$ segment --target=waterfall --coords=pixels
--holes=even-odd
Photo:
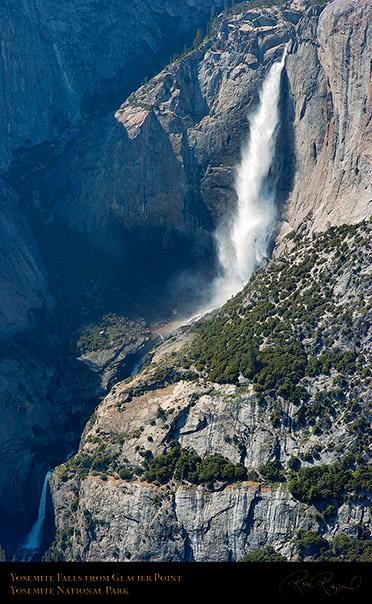
[[[46,474],[44,480],[41,493],[38,510],[38,516],[33,526],[28,534],[24,543],[21,548],[22,556],[23,561],[30,561],[40,548],[43,534],[43,525],[46,513],[47,492],[48,484],[48,480],[53,470],[49,470]]]
[[[237,209],[229,225],[219,229],[216,234],[218,256],[222,271],[221,276],[217,278],[214,284],[214,305],[219,306],[242,289],[256,269],[269,254],[269,247],[276,220],[275,185],[269,174],[275,152],[276,135],[279,118],[280,83],[286,55],[286,48],[281,59],[272,65],[264,81],[259,97],[259,105],[254,115],[249,118],[250,134],[248,143],[242,150],[241,161],[236,173],[235,188],[237,195]]]

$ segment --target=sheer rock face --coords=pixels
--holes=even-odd
[[[179,167],[171,164],[163,172],[161,166],[168,161],[167,151],[168,139],[163,141],[163,152],[159,143],[160,128],[153,122],[147,124],[152,148],[158,146],[158,163],[146,165],[144,149],[142,153],[143,166],[138,173],[129,166],[134,161],[140,161],[141,151],[137,145],[132,148],[127,159],[122,139],[116,140],[114,156],[105,143],[107,131],[105,118],[97,119],[99,126],[93,133],[92,116],[103,115],[114,110],[133,88],[139,85],[147,70],[169,55],[173,36],[181,38],[193,31],[197,24],[209,18],[212,1],[200,4],[194,0],[170,2],[164,1],[127,3],[117,0],[102,2],[90,0],[60,2],[39,0],[26,1],[10,0],[0,10],[1,39],[0,80],[2,117],[0,127],[0,172],[8,186],[1,184],[3,214],[0,236],[5,261],[0,270],[2,298],[0,305],[0,335],[7,337],[32,327],[34,311],[52,308],[51,280],[45,269],[46,265],[53,270],[55,263],[53,252],[40,250],[42,246],[32,232],[36,230],[41,237],[52,228],[58,189],[55,171],[46,183],[52,163],[58,163],[63,175],[61,198],[67,200],[65,210],[60,213],[62,220],[89,234],[92,241],[106,244],[107,248],[121,246],[122,233],[115,239],[105,226],[108,206],[112,208],[111,225],[114,229],[122,210],[121,205],[120,177],[134,184],[126,212],[143,213],[142,191],[146,191],[146,182],[154,182],[146,193],[149,197],[166,182],[166,189],[159,197],[164,213],[163,222],[176,227],[181,221],[184,206],[171,196],[174,190],[173,172]],[[72,158],[73,169],[64,155],[64,145],[78,134],[88,120],[89,148]],[[88,205],[84,205],[78,193],[68,199],[68,181],[75,174],[85,182]],[[169,236],[177,240],[177,231]],[[114,165],[110,167],[105,161],[109,159]],[[71,172],[65,177],[65,167]],[[113,117],[106,121],[117,123]]]
[[[84,504],[75,513],[74,532],[65,552],[66,559],[81,559],[85,561],[168,561],[223,562],[239,560],[249,551],[272,545],[289,559],[295,559],[296,547],[288,538],[297,529],[309,530],[316,529],[316,522],[306,516],[306,506],[294,500],[280,488],[274,493],[256,483],[245,483],[240,486],[235,485],[221,492],[208,493],[203,490],[180,487],[173,492],[145,483],[127,483],[109,478],[103,481],[98,476],[84,482],[79,493],[80,501]],[[369,514],[361,505],[355,507],[345,504],[340,508],[337,531],[352,534],[357,530],[359,523],[371,520]],[[74,483],[67,483],[64,491],[56,491],[54,478],[51,483],[60,534],[67,528],[61,520],[63,514],[69,514],[70,502],[74,492]],[[87,518],[93,518],[94,529],[88,525]]]
[[[234,172],[242,146],[249,136],[249,123],[247,118],[257,105],[259,88],[272,62],[280,57],[288,41],[288,54],[282,83],[281,120],[273,175],[278,179],[278,196],[284,233],[290,228],[297,227],[311,212],[315,231],[336,224],[356,222],[370,215],[371,184],[370,161],[371,137],[371,92],[369,76],[371,56],[371,7],[367,1],[360,2],[336,0],[325,8],[317,7],[282,12],[275,8],[232,16],[223,21],[215,35],[190,55],[173,63],[128,98],[116,114],[83,129],[65,158],[65,164],[53,178],[58,190],[58,212],[73,228],[85,232],[103,245],[117,236],[112,229],[113,222],[122,226],[121,239],[127,230],[143,234],[157,228],[164,238],[160,245],[167,245],[167,238],[182,233],[193,240],[194,250],[212,243],[208,233],[235,208]]]
[[[287,537],[296,529],[313,527],[313,521],[304,518],[305,505],[293,500],[289,494],[280,488],[274,491],[256,482],[247,481],[211,492],[202,487],[190,486],[159,486],[143,481],[127,482],[109,475],[104,481],[100,475],[90,475],[84,479],[68,470],[67,477],[60,475],[63,466],[57,469],[50,482],[57,532],[57,543],[66,530],[66,519],[73,515],[73,530],[64,554],[64,559],[96,560],[167,561],[231,561],[239,559],[249,550],[273,544],[291,557],[296,549]],[[94,455],[95,437],[105,434],[101,441],[106,444],[105,454],[118,453],[117,462],[142,464],[144,449],[150,450],[154,456],[163,452],[165,443],[176,437],[183,447],[192,447],[201,455],[221,452],[236,464],[241,458],[241,451],[231,439],[232,435],[246,444],[249,451],[248,465],[266,461],[272,457],[277,439],[269,427],[254,428],[258,410],[254,398],[236,399],[229,404],[229,392],[233,396],[235,390],[233,386],[219,387],[215,384],[200,387],[182,382],[174,386],[149,393],[123,405],[124,384],[119,384],[97,410],[97,416],[85,433],[80,454]],[[125,446],[115,444],[116,437],[125,435]],[[189,404],[191,395],[199,398],[195,406]],[[251,429],[253,439],[250,445],[246,439]],[[214,385],[220,392],[209,393]],[[74,493],[74,510],[70,509]]]
[[[371,214],[371,159],[372,137],[371,122],[372,106],[370,73],[372,36],[371,5],[366,1],[338,0],[326,6],[311,29],[306,23],[299,21],[297,38],[288,58],[286,69],[288,75],[293,114],[296,167],[293,189],[287,203],[287,217],[291,226],[298,226],[304,217],[312,213],[313,230],[321,230],[329,225],[358,222]]]
[[[173,36],[182,36],[196,26],[200,19],[208,19],[213,2],[198,3],[194,0],[167,2],[157,0],[150,2],[123,3],[119,0],[104,1],[84,0],[63,2],[39,0],[25,1],[11,0],[1,9],[0,16],[2,34],[0,72],[3,111],[0,129],[0,166],[3,170],[8,164],[13,150],[21,146],[31,146],[58,136],[67,128],[78,123],[84,113],[97,110],[97,95],[100,100],[118,90],[125,79],[124,92],[134,84],[138,85],[137,77],[143,77],[136,66],[140,63],[144,68],[152,63],[154,56],[161,55]]]
[[[212,244],[209,233],[224,213],[232,209],[236,200],[233,184],[233,170],[239,159],[241,146],[248,136],[247,111],[257,104],[260,83],[274,58],[280,57],[294,26],[283,19],[278,10],[273,10],[270,26],[261,26],[257,20],[260,12],[254,12],[246,18],[236,15],[223,22],[215,36],[185,57],[174,62],[128,98],[115,115],[96,122],[83,129],[66,155],[64,165],[52,175],[57,187],[57,212],[75,229],[87,233],[102,245],[116,236],[112,229],[113,220],[122,226],[122,233],[129,231],[143,235],[157,229],[163,238],[159,244],[166,246],[178,235],[191,239],[195,256]]]
[[[236,560],[243,556],[248,547],[260,547],[272,543],[284,545],[286,535],[294,526],[305,525],[301,519],[302,505],[289,500],[288,495],[279,491],[274,495],[254,483],[246,483],[241,486],[235,486],[222,492],[208,493],[202,490],[179,487],[175,492],[169,493],[166,489],[143,483],[126,483],[110,479],[103,481],[97,477],[85,482],[79,494],[86,506],[83,513],[79,508],[75,526],[79,528],[80,534],[79,538],[74,537],[72,545],[75,556],[83,556],[83,560],[179,561],[194,561],[199,562]],[[65,502],[58,493],[58,510],[62,515],[68,508],[68,500],[72,491],[65,491]],[[88,513],[95,521],[94,538],[87,528],[85,520]],[[269,528],[262,532],[262,525]]]
[[[68,341],[71,335],[61,319],[69,310],[61,309],[61,290],[73,290],[75,286],[61,275],[58,257],[69,257],[58,236],[51,235],[61,230],[54,220],[54,183],[47,184],[46,179],[57,152],[59,165],[63,165],[63,151],[66,141],[71,141],[84,123],[117,107],[132,89],[138,86],[148,69],[152,70],[174,51],[174,35],[178,41],[192,35],[197,25],[208,20],[213,1],[132,2],[87,0],[59,2],[54,0],[10,0],[0,6],[0,88],[1,92],[0,149],[0,238],[1,242],[0,287],[1,291],[0,312],[1,365],[0,370],[1,426],[1,463],[0,506],[4,522],[1,527],[0,543],[5,546],[31,525],[38,506],[38,488],[54,454],[64,456],[76,440],[79,423],[84,424],[100,389],[99,379],[92,373],[88,377],[83,365],[71,357]]]
[[[36,322],[36,313],[33,317],[33,312],[45,313],[53,308],[53,299],[49,292],[46,270],[40,257],[34,237],[31,230],[19,210],[15,193],[0,179],[0,234],[1,246],[0,283],[1,296],[0,305],[0,338],[7,338],[24,329],[32,327]]]

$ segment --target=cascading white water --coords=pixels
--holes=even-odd
[[[219,306],[242,289],[256,269],[268,255],[270,242],[276,218],[275,185],[268,178],[274,155],[276,135],[279,118],[279,106],[281,73],[284,66],[286,54],[286,48],[281,59],[273,64],[262,86],[259,105],[255,114],[249,118],[250,134],[248,143],[242,151],[241,162],[237,170],[235,186],[238,200],[237,209],[231,223],[226,227],[219,229],[216,234],[219,261],[222,269],[222,275],[214,282],[213,306]]]
[[[48,480],[53,470],[49,470],[45,475],[40,498],[39,503],[37,520],[28,534],[24,543],[21,548],[22,558],[24,561],[31,560],[34,554],[40,549],[43,533],[43,524],[45,519],[46,511]]]

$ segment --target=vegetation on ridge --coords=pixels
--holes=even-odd
[[[205,484],[213,488],[213,481],[231,482],[245,479],[247,474],[245,467],[242,463],[234,464],[219,453],[215,453],[202,458],[191,448],[182,448],[177,441],[172,441],[169,446],[169,450],[165,454],[157,456],[151,460],[148,470],[144,473],[143,477],[147,480],[153,481],[161,483],[165,483],[172,479],[179,481],[186,481],[192,484]]]
[[[352,538],[344,533],[336,536],[331,540],[326,539],[314,531],[299,530],[294,538],[294,542],[296,546],[297,561],[309,560],[320,562],[372,562],[372,540],[370,534],[363,525],[358,525],[359,536],[356,538]],[[263,548],[254,550],[239,560],[237,562],[286,562],[287,558],[278,552],[271,546],[267,546]]]
[[[244,488],[255,488],[258,492],[276,488],[282,497],[292,497],[308,519],[288,536],[291,560],[369,561],[371,557],[370,517],[372,512],[371,415],[369,396],[371,373],[368,345],[371,305],[370,299],[371,222],[364,221],[357,225],[343,225],[312,236],[293,231],[286,238],[286,252],[257,271],[243,291],[207,320],[186,329],[187,344],[178,333],[153,353],[153,358],[132,383],[120,384],[110,404],[119,426],[129,402],[139,398],[149,411],[149,426],[137,423],[128,433],[87,430],[85,443],[78,454],[56,471],[70,485],[95,475],[103,480],[144,481],[152,484],[153,502],[158,514],[165,513],[176,486],[182,484],[186,490],[198,487],[205,497],[240,481],[253,481]],[[229,418],[244,407],[250,409],[249,421],[243,420],[243,426],[232,423],[216,437],[219,448],[226,442],[226,458],[223,448],[202,450],[203,440],[194,439],[196,449],[181,442],[179,427],[191,413],[192,434],[201,397],[200,411],[217,409]],[[285,433],[287,452],[269,451],[265,463],[249,464],[248,445],[253,433],[262,428],[270,445],[275,437]],[[334,531],[345,531],[341,506],[360,510],[364,525],[353,526],[353,531],[330,538]],[[243,561],[286,561],[280,553],[270,546],[244,556]],[[177,399],[168,407],[159,402],[166,388],[182,380],[188,383],[180,385],[180,406]],[[100,518],[84,516],[87,531],[100,530]],[[77,494],[71,504],[70,513],[80,516],[84,511]],[[67,551],[70,536],[60,533],[58,546]],[[232,463],[231,450],[240,463]]]
[[[271,262],[255,274],[246,288],[223,307],[211,320],[198,324],[195,329],[195,342],[189,354],[190,367],[213,381],[221,383],[238,383],[240,378],[252,379],[257,392],[269,394],[273,392],[294,403],[308,400],[310,396],[306,389],[306,378],[334,373],[343,376],[352,376],[357,373],[363,378],[370,379],[371,375],[368,359],[359,342],[368,332],[368,316],[372,305],[368,298],[369,275],[367,271],[354,271],[355,262],[361,261],[361,268],[367,267],[371,258],[370,241],[371,224],[366,222],[359,225],[335,227],[310,239],[306,250],[302,249],[296,263],[291,260],[298,254],[300,241],[293,232],[287,240],[293,242],[294,248],[288,256]],[[365,292],[365,297],[340,301],[337,291],[338,279],[345,269],[349,269],[350,289],[353,285]]]

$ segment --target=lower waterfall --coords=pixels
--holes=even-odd
[[[43,526],[46,514],[47,493],[48,485],[48,480],[53,470],[49,470],[45,476],[40,497],[37,518],[20,549],[20,554],[22,561],[31,561],[40,549],[43,536]]]

